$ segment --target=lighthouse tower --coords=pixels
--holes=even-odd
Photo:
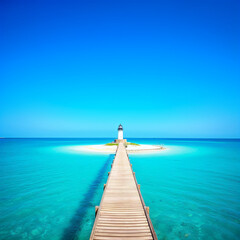
[[[118,128],[118,140],[123,140],[123,128],[121,124],[120,124]]]
[[[125,139],[123,139],[123,128],[121,124],[120,124],[118,128],[118,138],[113,141],[118,144],[119,143],[127,143],[127,140]]]

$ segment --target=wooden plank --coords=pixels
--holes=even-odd
[[[104,190],[101,202],[97,212],[95,221],[90,238],[91,240],[96,239],[102,240],[105,239],[139,239],[137,240],[146,239],[157,239],[156,235],[154,230],[146,207],[141,194],[139,185],[138,185],[127,154],[126,149],[122,143],[119,143],[109,176],[107,182],[104,186]]]

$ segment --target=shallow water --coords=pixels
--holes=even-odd
[[[102,144],[113,139],[0,139],[0,239],[88,239],[94,220],[94,207],[99,204],[110,166],[114,155],[77,152],[72,150],[72,146],[81,145]],[[131,139],[132,142],[148,144],[162,144],[169,149],[159,153],[138,155],[134,154],[129,155],[139,184],[141,184],[141,190],[146,205],[150,206],[150,216],[159,239],[239,239],[240,233],[240,141],[185,139]]]

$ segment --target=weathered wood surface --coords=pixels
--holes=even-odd
[[[157,239],[156,235],[149,217],[148,209],[145,205],[138,185],[127,154],[125,146],[120,142],[113,162],[111,171],[109,175],[107,183],[104,187],[104,191],[100,205],[101,206],[97,209],[95,221],[90,238],[98,240],[109,239],[113,240],[120,239]]]

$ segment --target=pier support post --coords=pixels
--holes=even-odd
[[[99,206],[95,206],[95,217],[96,217],[98,212]]]
[[[145,207],[146,210],[149,216],[149,207]]]

